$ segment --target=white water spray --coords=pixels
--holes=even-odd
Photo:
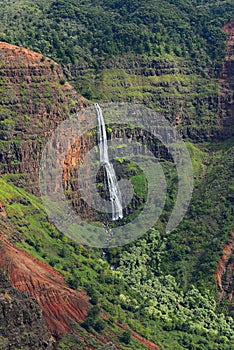
[[[123,218],[122,199],[121,193],[118,184],[114,168],[113,167],[109,160],[108,151],[107,138],[106,129],[103,116],[102,111],[99,105],[95,103],[95,108],[97,113],[98,123],[98,143],[100,155],[100,162],[103,166],[106,172],[108,189],[109,190],[110,198],[112,209],[112,220],[114,221]]]

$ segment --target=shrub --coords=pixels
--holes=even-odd
[[[61,78],[60,80],[60,84],[63,85],[67,82],[66,81],[65,78]]]
[[[97,332],[102,332],[100,331],[104,330],[106,325],[105,326],[105,321],[101,319],[98,319],[95,323],[93,327]]]
[[[124,331],[122,335],[121,335],[119,339],[120,339],[120,341],[126,344],[129,344],[131,340],[131,331],[129,330],[125,330],[127,331]]]

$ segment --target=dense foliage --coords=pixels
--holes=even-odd
[[[233,138],[225,142],[194,144],[187,142],[193,161],[196,185],[188,213],[176,231],[169,234],[165,233],[165,224],[175,201],[177,179],[174,166],[164,158],[161,163],[168,182],[168,193],[165,209],[159,221],[143,238],[124,248],[101,251],[80,246],[63,235],[49,222],[40,199],[29,194],[21,188],[21,174],[2,176],[0,180],[0,197],[7,211],[8,219],[0,219],[0,231],[5,232],[12,226],[16,235],[23,238],[19,245],[28,252],[54,267],[63,274],[69,286],[75,289],[85,288],[93,306],[84,324],[75,326],[83,338],[79,344],[73,335],[65,336],[60,345],[61,349],[83,348],[85,340],[96,349],[100,345],[89,333],[97,334],[101,332],[120,344],[120,349],[146,349],[130,336],[130,331],[120,331],[116,324],[128,324],[132,329],[166,349],[189,349],[220,350],[232,348],[234,343],[233,309],[224,305],[222,310],[217,304],[217,288],[213,279],[222,248],[233,228],[233,201],[234,195],[233,172]],[[232,0],[217,1],[195,0],[95,0],[26,0],[0,0],[0,40],[33,49],[53,58],[62,63],[65,71],[69,71],[71,64],[88,69],[79,76],[78,89],[89,98],[128,101],[133,98],[153,108],[164,110],[171,107],[176,115],[180,107],[185,105],[185,126],[204,128],[204,120],[215,126],[217,119],[218,87],[215,70],[224,54],[225,37],[220,28],[231,19],[233,12]],[[118,68],[102,71],[104,91],[96,84],[96,78],[108,60],[122,56],[123,60],[140,57],[144,64],[144,75]],[[147,189],[145,178],[132,163],[127,163],[121,158],[114,163],[132,171],[131,181],[138,199],[143,205]],[[181,61],[185,65],[174,65],[169,72],[158,76],[147,70],[149,61],[154,59]],[[6,117],[1,123],[3,136],[12,126]],[[110,317],[104,320],[100,317],[102,309]],[[4,84],[2,80],[0,93],[5,94]],[[178,98],[169,103],[171,95]],[[157,93],[160,98],[152,100]],[[60,85],[66,83],[62,78]]]
[[[8,1],[0,0],[1,9],[0,18],[0,40],[19,45],[39,51],[58,60],[63,63],[77,63],[90,61],[97,65],[97,57],[124,54],[129,53],[153,55],[161,57],[169,54],[175,56],[193,58],[205,62],[208,58],[218,60],[223,54],[223,41],[224,35],[221,31],[221,27],[232,17],[232,0],[209,2],[200,0],[194,1],[188,0],[184,1],[180,0],[149,0],[145,1],[135,0],[118,1],[114,0],[98,0],[94,2],[87,0],[58,0],[24,1],[20,0],[16,2],[12,0]]]
[[[117,268],[108,264],[103,253],[99,250],[90,250],[71,241],[56,230],[54,226],[48,223],[46,214],[39,199],[12,184],[20,175],[10,175],[0,179],[0,194],[8,214],[8,219],[0,221],[1,232],[8,230],[8,222],[14,225],[15,236],[22,234],[26,239],[19,244],[22,248],[59,270],[74,289],[85,288],[93,305],[83,326],[75,326],[88,342],[90,333],[103,332],[108,335],[110,331],[114,331],[121,344],[121,350],[128,342],[133,349],[144,349],[133,339],[129,338],[129,332],[120,332],[114,323],[127,324],[134,330],[166,349],[230,349],[230,344],[234,342],[233,319],[216,312],[216,302],[212,293],[208,290],[201,292],[192,285],[185,292],[172,275],[166,274],[162,271],[162,262],[166,252],[167,240],[159,230],[152,228],[149,233],[126,250],[117,253],[121,255],[116,261]],[[60,349],[73,349],[72,344],[77,344],[72,337],[65,337]],[[100,318],[100,305],[111,318],[105,321]],[[116,259],[116,252],[109,250],[108,255],[113,254]],[[79,343],[81,350],[83,345]]]

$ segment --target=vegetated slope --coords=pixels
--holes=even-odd
[[[56,270],[35,258],[13,245],[3,236],[1,236],[1,258],[0,267],[9,277],[12,284],[19,290],[27,293],[37,300],[40,307],[43,311],[43,316],[50,331],[53,336],[58,339],[71,330],[72,326],[72,322],[80,323],[85,320],[88,310],[90,307],[87,297],[83,291],[75,291],[67,287],[63,278]]]
[[[47,1],[41,0],[36,2],[32,1],[15,3],[2,1],[0,19],[0,40],[27,47],[59,60],[62,64],[68,80],[72,82],[79,92],[90,99],[113,100],[142,103],[154,108],[165,115],[182,129],[185,136],[197,141],[211,139],[217,136],[231,134],[228,127],[221,133],[217,126],[218,94],[217,79],[219,75],[225,44],[225,35],[221,28],[232,18],[233,9],[231,0],[209,2],[199,1],[157,0],[137,1],[104,1],[100,0],[95,2],[73,0]],[[24,21],[19,20],[23,17]]]
[[[150,254],[146,254],[145,258],[147,265],[155,269],[157,275],[158,271],[157,263],[164,274],[168,273],[175,276],[181,287],[185,290],[192,284],[198,285],[200,290],[210,290],[213,295],[217,295],[217,300],[226,300],[221,303],[225,311],[225,303],[230,315],[233,315],[233,306],[229,303],[228,299],[232,302],[233,287],[232,272],[232,246],[229,257],[225,256],[225,247],[230,247],[230,235],[233,229],[233,168],[233,138],[229,138],[226,142],[216,140],[212,143],[203,142],[196,145],[187,142],[193,160],[194,172],[196,178],[192,201],[187,214],[177,230],[168,235],[162,232],[161,238],[163,243],[159,252],[159,246],[154,247]],[[221,92],[219,98],[219,109],[217,113],[220,117],[219,122],[220,129],[225,123],[232,135],[233,129],[233,25],[233,21],[223,29],[229,33],[227,44],[227,54],[223,66],[220,84]],[[223,259],[228,261],[221,268],[222,276],[218,276],[219,282],[223,279],[222,294],[220,299],[214,277],[218,266],[222,265]],[[116,262],[115,257],[116,251],[109,255],[112,263]],[[155,227],[161,229],[159,224]]]
[[[220,143],[210,146],[206,151],[210,157],[208,167],[194,190],[192,201],[187,214],[178,229],[168,237],[167,250],[163,263],[166,271],[170,270],[186,286],[188,282],[195,283],[204,289],[208,287],[215,292],[214,277],[219,259],[222,253],[222,248],[228,240],[233,229],[233,166],[233,138],[225,143]]]
[[[188,280],[203,288],[207,288],[208,284],[212,290],[213,278],[219,259],[222,265],[222,250],[229,245],[230,235],[233,229],[233,184],[234,186],[233,171],[234,167],[233,160],[233,137],[224,142],[204,143],[199,145],[200,149],[205,152],[203,173],[195,188],[191,204],[186,217],[176,232],[169,238],[168,245],[168,254],[166,254],[164,262],[167,270],[170,263],[169,257],[173,257],[173,264],[170,268],[171,273],[177,276],[186,285]],[[233,132],[234,120],[233,103],[234,99],[233,90],[234,83],[233,54],[234,45],[233,36],[233,21],[223,28],[228,33],[228,37],[226,51],[226,57],[223,63],[220,84],[219,109],[218,113],[220,117],[219,122],[221,129],[225,124],[230,130],[230,136]],[[227,277],[228,281],[224,291],[221,285],[221,276],[218,276],[219,284],[224,298],[232,297],[233,289],[231,278]],[[231,257],[226,262],[231,269],[232,262]],[[226,266],[222,273],[226,274]],[[232,306],[229,310],[232,314]]]
[[[48,221],[42,205],[37,197],[30,195],[22,189],[13,185],[10,180],[13,176],[6,176],[0,179],[0,194],[6,215],[0,216],[1,232],[5,233],[30,254],[41,259],[45,263],[41,263],[7,242],[2,244],[2,254],[1,266],[5,266],[18,288],[24,288],[37,297],[44,310],[48,324],[54,331],[54,321],[59,322],[55,332],[62,329],[67,331],[67,326],[71,322],[68,318],[77,320],[77,314],[71,313],[75,305],[80,305],[80,301],[76,299],[80,292],[72,291],[63,284],[61,276],[50,268],[46,267],[45,262],[61,272],[70,286],[75,289],[85,288],[93,303],[99,303],[105,312],[111,318],[103,318],[105,329],[101,332],[96,330],[98,318],[86,324],[85,328],[76,323],[72,332],[78,333],[78,338],[68,334],[62,341],[70,350],[77,346],[94,349],[110,339],[117,344],[117,348],[124,349],[124,344],[120,340],[127,324],[140,335],[133,333],[130,346],[135,349],[153,348],[153,342],[160,345],[166,349],[175,348],[182,349],[198,343],[201,349],[229,349],[229,345],[233,340],[233,320],[221,314],[216,315],[216,301],[210,293],[201,293],[195,288],[190,288],[184,293],[172,276],[161,272],[160,264],[165,250],[165,240],[159,231],[152,229],[148,237],[140,240],[127,251],[121,253],[119,269],[115,270],[111,269],[100,250],[89,250],[71,241],[56,230]],[[64,305],[63,309],[57,304],[58,300]],[[42,292],[42,288],[47,289],[48,293]],[[65,294],[69,296],[69,300],[65,300]],[[145,341],[144,337],[152,341]],[[64,314],[68,316],[64,320]]]
[[[158,56],[168,53],[195,58],[201,60],[208,57],[219,58],[222,53],[223,46],[221,28],[231,17],[233,10],[231,0],[222,1],[222,7],[217,0],[210,3],[199,1],[192,2],[187,0],[182,2],[177,0],[165,1],[149,0],[142,2],[138,0],[132,1],[99,0],[94,3],[88,0],[83,1],[71,0],[47,1],[41,0],[36,2],[32,1],[20,1],[16,4],[12,1],[5,2],[1,0],[1,25],[0,40],[5,41],[33,49],[37,49],[45,55],[50,55],[64,63],[67,61],[76,62],[80,60],[95,62],[97,57],[116,55],[122,55],[126,53],[152,53]],[[23,23],[20,18],[24,18]]]
[[[201,349],[229,349],[233,341],[233,321],[223,315],[217,316],[214,293],[202,294],[195,288],[190,288],[190,283],[194,282],[204,290],[207,286],[212,290],[214,283],[214,275],[218,262],[218,256],[231,231],[232,207],[229,203],[227,185],[231,187],[232,171],[232,152],[230,144],[223,152],[222,144],[218,150],[206,144],[210,159],[207,174],[203,171],[204,180],[197,186],[193,203],[195,203],[179,230],[177,236],[166,237],[160,224],[157,230],[153,229],[149,236],[121,252],[112,251],[107,253],[109,260],[119,269],[112,271],[99,251],[89,251],[72,243],[60,234],[48,223],[42,207],[36,199],[31,197],[20,189],[12,189],[10,183],[1,182],[3,199],[10,219],[18,228],[26,239],[20,243],[23,248],[40,257],[61,271],[73,288],[85,287],[91,295],[96,290],[106,312],[123,323],[128,323],[134,329],[166,348],[180,349],[197,346]],[[100,36],[102,43],[99,39],[92,50],[89,46],[85,57],[78,46],[72,67],[64,67],[64,71],[77,86],[83,86],[87,97],[141,102],[165,112],[168,107],[173,108],[174,101],[178,103],[170,119],[176,124],[185,126],[184,135],[197,141],[209,140],[219,135],[218,110],[218,77],[213,68],[217,67],[225,40],[221,32],[222,25],[231,13],[230,2],[223,3],[222,12],[217,3],[199,2],[194,23],[200,23],[202,30],[209,24],[208,38],[192,33],[190,29],[185,28],[184,41],[177,38],[173,43],[170,39],[180,31],[177,21],[178,17],[185,19],[184,14],[180,13],[175,17],[175,5],[167,18],[162,30],[157,31],[161,36],[158,44],[154,45],[153,38],[141,51],[141,42],[148,42],[146,37],[142,37],[135,48],[131,41],[128,47],[127,40],[129,34],[124,33],[113,45],[119,45],[113,59],[104,56],[108,54],[102,47],[105,43],[102,32],[97,30],[95,40]],[[54,36],[53,40],[47,37],[41,46],[49,49],[51,53],[55,53],[65,45],[72,42],[70,36],[57,38],[58,27],[51,31],[50,25],[41,28],[43,35]],[[57,18],[64,24],[70,34],[72,10],[68,13],[67,9],[71,2],[56,1],[50,9],[50,19],[55,27],[54,16],[58,10]],[[8,34],[2,39],[13,42],[20,31],[22,39],[36,46],[40,40],[36,37],[35,30],[37,26],[33,22],[33,26],[27,25],[17,32],[7,28]],[[21,157],[11,160],[17,154],[15,146],[5,149],[5,142],[2,154],[5,160],[2,165],[7,165],[10,173],[20,173]],[[12,18],[12,29],[16,20],[17,26],[26,24],[20,22],[12,3],[4,3],[2,18]],[[122,14],[137,11],[136,19],[140,17],[138,7],[128,3],[112,5],[113,14],[119,5]],[[18,2],[22,14],[29,13],[39,2],[28,5],[23,2]],[[17,128],[6,121],[5,131],[10,129],[13,134],[8,134],[6,141],[11,142]],[[24,185],[20,175],[6,176],[6,181],[12,181],[19,186]],[[209,243],[213,228],[218,238],[215,252]],[[113,331],[112,336],[118,342],[118,330],[111,319],[109,325]],[[202,193],[205,202],[208,196],[213,195],[211,202],[205,203],[206,209],[203,216],[204,209],[199,199]],[[42,2],[38,13],[44,14],[52,2]],[[100,22],[100,15],[95,13],[96,23],[90,18],[89,23],[97,29]],[[58,54],[64,63],[68,63],[69,52]],[[217,223],[214,219],[216,212],[210,210],[213,204],[213,199],[217,206]],[[161,98],[158,106],[152,97],[156,91]],[[186,287],[184,292],[171,275],[175,275],[180,282]],[[130,346],[137,350],[141,346],[132,339]],[[20,94],[20,101],[29,99],[23,90]],[[53,72],[54,63],[47,61],[47,68]],[[193,147],[194,159],[199,151],[197,147]],[[41,154],[38,149],[39,139],[35,147],[35,154]],[[48,101],[49,93],[47,97],[40,94],[42,101]],[[31,13],[31,22],[36,19],[35,12]],[[92,13],[94,7],[87,9],[85,4],[87,14]],[[100,346],[90,338],[91,346]],[[192,42],[196,43],[194,49],[188,50]],[[199,236],[200,229],[198,222],[201,226],[203,236]],[[223,187],[225,195],[224,201],[221,195]],[[64,80],[59,81],[59,86],[64,86]],[[101,86],[102,94],[95,93]],[[1,24],[4,32],[6,27],[2,20]],[[198,167],[204,169],[204,165],[198,162]],[[170,27],[178,29],[170,29],[171,38],[167,33]],[[72,2],[74,8],[77,9],[77,2]],[[126,50],[128,55],[119,58]],[[184,12],[186,3],[180,5]],[[181,103],[185,97],[186,103],[184,107]],[[224,135],[227,139],[230,135],[228,126],[228,133]],[[4,109],[3,115],[3,126],[6,113]],[[218,197],[213,189],[217,187]],[[79,332],[84,332],[84,328],[79,328]],[[64,344],[72,339],[64,339]],[[79,27],[85,32],[84,25]],[[149,3],[150,13],[153,7]],[[27,74],[22,74],[23,81]],[[191,21],[183,21],[189,25]],[[62,245],[66,242],[66,250]],[[72,111],[69,106],[67,112]],[[100,53],[95,51],[100,48]],[[217,12],[218,17],[213,16]],[[88,42],[87,36],[84,41]]]
[[[13,285],[21,291],[26,292],[36,299],[43,312],[43,316],[50,331],[57,341],[56,348],[83,349],[96,349],[111,340],[117,345],[118,349],[125,349],[120,340],[125,328],[115,321],[116,313],[110,310],[112,305],[105,294],[109,294],[111,298],[115,284],[114,279],[112,284],[103,280],[103,275],[113,279],[114,275],[104,258],[100,258],[100,251],[91,251],[78,245],[62,235],[48,222],[43,206],[38,198],[11,184],[0,178],[1,185],[0,194],[3,201],[1,211],[8,214],[0,215],[0,222],[1,242],[0,249],[1,257],[0,268],[5,270]],[[151,341],[146,339],[135,332],[130,331],[132,335],[131,346],[135,349],[144,349],[159,350],[158,346]],[[93,316],[89,325],[87,321],[87,316],[95,307],[90,304],[89,299],[94,305],[98,302],[95,296],[96,294],[100,302],[100,306],[103,310],[98,311],[98,315]],[[81,288],[86,288],[91,298],[88,298],[86,294]],[[65,278],[68,283],[73,289],[65,285]],[[98,328],[97,324],[103,324],[102,328]],[[118,316],[125,313],[119,311]],[[86,326],[81,325],[85,320]],[[62,273],[56,271],[54,267]]]
[[[25,293],[21,293],[17,289],[13,288],[10,282],[0,269],[0,346],[2,350],[9,350],[13,349],[18,350],[22,349],[29,350],[33,349],[38,350],[50,350],[55,349],[55,343],[47,329],[43,319],[41,310],[34,299],[30,297]]]

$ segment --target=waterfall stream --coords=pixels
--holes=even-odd
[[[109,160],[108,151],[107,136],[105,124],[102,111],[99,105],[95,103],[95,107],[97,115],[98,121],[98,142],[100,157],[100,162],[103,167],[106,174],[107,180],[107,184],[110,196],[111,205],[112,209],[112,220],[114,221],[123,218],[122,199],[121,193],[118,184],[114,168],[113,167]]]

